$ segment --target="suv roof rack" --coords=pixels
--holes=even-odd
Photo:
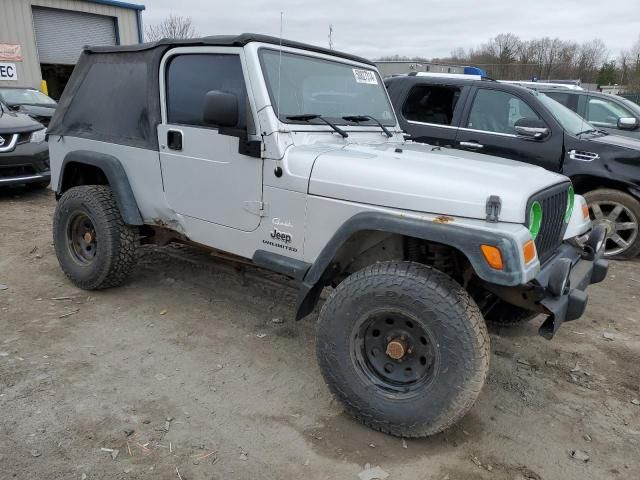
[[[407,73],[407,76],[431,77],[434,78],[448,78],[464,80],[481,80],[496,81],[488,77],[477,74],[466,74],[448,73],[426,72],[414,72]]]
[[[518,85],[524,87],[533,89],[540,88],[550,89],[569,90],[585,90],[580,86],[572,84],[564,84],[544,82],[523,81],[503,80],[498,80],[498,82],[502,83]]]

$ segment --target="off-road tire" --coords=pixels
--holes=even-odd
[[[490,347],[486,325],[475,302],[460,285],[443,273],[429,267],[411,262],[383,262],[368,267],[353,274],[340,283],[324,304],[320,312],[317,341],[317,355],[322,374],[331,391],[344,405],[348,413],[369,427],[382,432],[401,437],[424,437],[443,431],[460,420],[473,406],[484,384],[489,367]],[[427,383],[419,384],[411,395],[390,393],[381,386],[363,377],[360,364],[354,359],[353,342],[359,336],[358,323],[372,315],[379,315],[381,310],[383,316],[390,312],[402,312],[414,319],[416,324],[431,337],[435,354],[432,375]]]
[[[60,266],[69,279],[78,287],[87,290],[95,290],[118,286],[125,282],[136,262],[137,255],[136,251],[139,241],[136,229],[125,224],[111,190],[108,186],[98,185],[86,185],[72,188],[65,192],[57,203],[53,225],[54,246]],[[68,231],[73,217],[83,215],[89,218],[93,225],[97,244],[94,259],[88,263],[81,263],[74,254],[70,243]]]
[[[502,327],[513,327],[521,325],[533,319],[539,315],[539,313],[530,311],[507,303],[499,299],[497,303],[484,317],[487,323]]]
[[[603,188],[591,191],[584,194],[585,199],[591,208],[592,203],[600,201],[611,201],[622,205],[630,211],[635,217],[638,223],[640,220],[640,202],[630,194],[619,190]],[[607,255],[605,252],[605,257],[612,259],[626,260],[634,258],[640,254],[640,230],[633,241],[624,251],[614,255]],[[607,243],[611,242],[608,239]]]

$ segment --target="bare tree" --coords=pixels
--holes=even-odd
[[[194,38],[199,36],[192,23],[192,18],[171,14],[168,17],[158,23],[148,25],[145,30],[145,41],[156,41],[164,38],[175,39],[183,39]]]

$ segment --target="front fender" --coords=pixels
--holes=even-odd
[[[297,319],[304,317],[312,311],[324,286],[324,277],[331,272],[331,263],[341,246],[355,233],[361,231],[379,231],[412,237],[448,245],[457,249],[469,260],[475,272],[482,280],[500,285],[511,286],[523,283],[524,278],[523,263],[521,252],[521,245],[515,237],[498,230],[479,230],[447,223],[442,223],[385,212],[363,212],[355,215],[345,222],[336,232],[320,253],[303,278],[302,284],[298,299]],[[504,270],[493,270],[486,262],[479,247],[483,244],[499,247],[503,256]]]

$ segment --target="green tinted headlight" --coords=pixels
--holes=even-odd
[[[568,196],[567,209],[565,215],[565,223],[569,223],[573,211],[575,199],[575,194],[573,186],[570,186],[568,190]]]
[[[534,201],[531,205],[529,215],[529,229],[533,239],[535,240],[539,233],[541,227],[542,219],[543,214],[541,205],[538,201]]]

